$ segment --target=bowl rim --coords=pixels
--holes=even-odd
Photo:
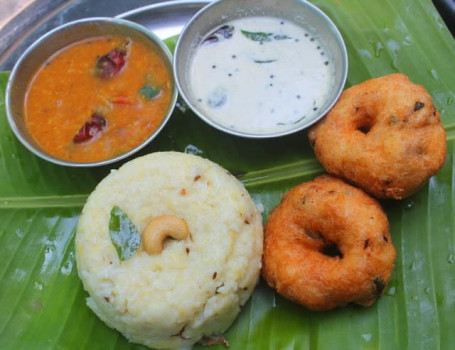
[[[37,156],[52,163],[59,165],[73,167],[94,167],[107,165],[124,159],[139,151],[148,145],[161,131],[167,123],[171,116],[176,105],[178,94],[177,86],[173,72],[173,55],[163,40],[144,26],[129,20],[115,17],[88,17],[72,21],[56,27],[42,35],[31,44],[21,55],[12,69],[7,81],[5,96],[5,108],[8,124],[18,140],[31,152]],[[126,152],[111,158],[99,161],[85,162],[75,162],[55,157],[44,152],[30,144],[22,134],[15,121],[11,104],[11,91],[17,75],[25,60],[44,42],[45,42],[58,32],[63,31],[70,27],[86,24],[87,23],[108,23],[130,28],[143,34],[156,44],[168,61],[170,77],[173,84],[169,110],[158,127],[150,136],[137,146]],[[67,46],[71,44],[64,44],[62,48]]]
[[[211,10],[219,4],[229,0],[215,0],[202,8],[184,26],[175,46],[173,66],[174,78],[180,95],[188,106],[198,117],[211,126],[219,130],[229,134],[246,138],[263,139],[285,136],[296,133],[308,128],[323,118],[330,110],[335,105],[344,89],[347,79],[349,66],[348,55],[346,45],[340,31],[331,18],[321,9],[312,3],[305,0],[296,0],[295,2],[305,7],[321,18],[323,22],[327,25],[340,47],[341,57],[343,68],[340,81],[335,94],[331,102],[323,109],[319,115],[306,123],[294,128],[284,130],[279,132],[265,133],[254,133],[235,130],[215,122],[211,117],[207,115],[195,105],[184,91],[182,80],[185,81],[180,76],[178,67],[181,55],[183,43],[185,36],[189,29]],[[229,21],[229,19],[223,19],[223,22]]]

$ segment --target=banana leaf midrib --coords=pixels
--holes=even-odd
[[[319,162],[314,158],[292,162],[278,166],[248,172],[237,177],[243,183],[247,189],[260,185],[293,179],[302,178],[323,172],[323,168]],[[61,207],[82,207],[90,194],[77,194],[75,195],[58,195],[27,197],[8,197],[0,198],[0,208],[28,208]],[[447,142],[455,138],[455,125],[451,125],[450,128],[446,128],[447,134]]]
[[[63,195],[57,196],[51,195],[47,196],[25,197],[8,197],[0,198],[0,209],[4,208],[5,209],[36,208],[69,207],[82,207],[85,203],[88,197],[88,194],[81,194],[79,195]]]

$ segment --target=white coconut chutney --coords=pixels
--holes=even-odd
[[[273,17],[245,17],[228,22],[208,35],[197,49],[190,67],[190,77],[193,93],[197,101],[197,107],[209,118],[219,125],[237,132],[249,134],[276,134],[295,128],[301,123],[306,123],[319,114],[318,109],[324,108],[324,104],[333,83],[333,65],[323,43],[314,34],[291,21]]]

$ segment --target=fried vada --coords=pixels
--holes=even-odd
[[[353,303],[365,306],[371,305],[383,294],[388,283],[395,263],[396,251],[392,244],[387,217],[376,200],[361,190],[348,184],[342,180],[329,175],[323,175],[311,181],[301,184],[291,189],[284,195],[280,204],[272,210],[265,227],[263,262],[263,276],[267,283],[283,296],[312,310],[327,310]]]
[[[371,79],[346,89],[330,112],[317,124],[309,130],[309,140],[319,161],[329,173],[339,176],[363,189],[378,198],[403,199],[415,193],[429,178],[440,170],[444,164],[446,156],[446,134],[438,111],[434,106],[432,98],[423,86],[415,84],[409,80],[407,76],[398,73]]]

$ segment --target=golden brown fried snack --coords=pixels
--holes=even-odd
[[[312,181],[304,183],[293,188],[284,195],[281,202],[272,212],[265,227],[265,237],[263,259],[263,276],[269,285],[285,297],[299,303],[312,310],[326,310],[352,303],[369,306],[383,293],[388,283],[395,263],[396,251],[392,244],[387,217],[377,201],[359,189],[329,175],[323,175]]]
[[[372,79],[346,89],[331,111],[309,131],[309,139],[319,161],[328,172],[339,176],[360,187],[378,198],[402,199],[416,192],[429,178],[440,170],[444,164],[446,155],[446,134],[440,119],[440,115],[433,104],[432,98],[423,86],[414,84],[404,74],[393,74]]]

